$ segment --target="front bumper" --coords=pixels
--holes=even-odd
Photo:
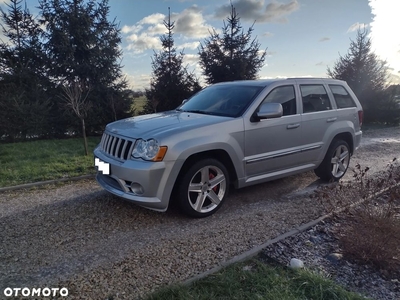
[[[106,176],[102,171],[98,171],[96,178],[97,182],[105,189],[113,194],[133,202],[138,205],[151,209],[159,211],[167,211],[170,196],[172,189],[169,176],[171,169],[171,165],[164,162],[152,162],[137,160],[118,161],[106,155],[97,147],[94,152],[95,159],[98,158],[101,162],[109,164],[109,169],[110,173]],[[136,190],[139,185],[141,188],[139,192]]]

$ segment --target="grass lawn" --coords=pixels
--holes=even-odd
[[[235,264],[203,279],[195,282],[188,286],[175,286],[164,288],[149,296],[147,300],[188,299],[247,299],[251,300],[256,299],[277,299],[281,300],[304,299],[322,300],[333,299],[366,299],[356,294],[349,292],[338,286],[331,281],[304,270],[297,271],[277,266],[271,266],[255,259],[246,262]]]
[[[145,96],[141,96],[133,99],[132,107],[130,108],[135,109],[135,114],[138,115],[143,109],[145,105],[147,100]]]
[[[88,174],[95,173],[95,169],[93,165],[93,156],[92,151],[100,141],[101,137],[88,137],[89,156],[84,156],[84,147],[82,138],[77,138],[57,140],[43,140],[4,144],[0,144],[0,187],[10,186],[39,181],[70,177]]]

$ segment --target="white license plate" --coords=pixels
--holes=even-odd
[[[102,161],[98,158],[95,158],[95,166],[99,172],[101,172],[105,175],[109,175],[110,173],[110,164]]]

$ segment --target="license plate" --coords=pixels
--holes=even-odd
[[[102,161],[98,158],[95,158],[95,166],[99,172],[101,172],[105,175],[109,175],[110,173],[110,164]]]

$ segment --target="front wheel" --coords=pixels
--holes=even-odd
[[[229,176],[226,168],[222,163],[217,160],[209,158],[197,162],[186,171],[181,178],[178,188],[178,194],[180,209],[186,214],[192,217],[206,217],[216,212],[221,206],[227,195],[229,188]]]
[[[344,176],[348,168],[350,161],[350,149],[348,143],[342,140],[334,140],[328,150],[324,159],[320,165],[316,170],[315,168],[315,174],[323,180],[328,181],[337,181]]]

